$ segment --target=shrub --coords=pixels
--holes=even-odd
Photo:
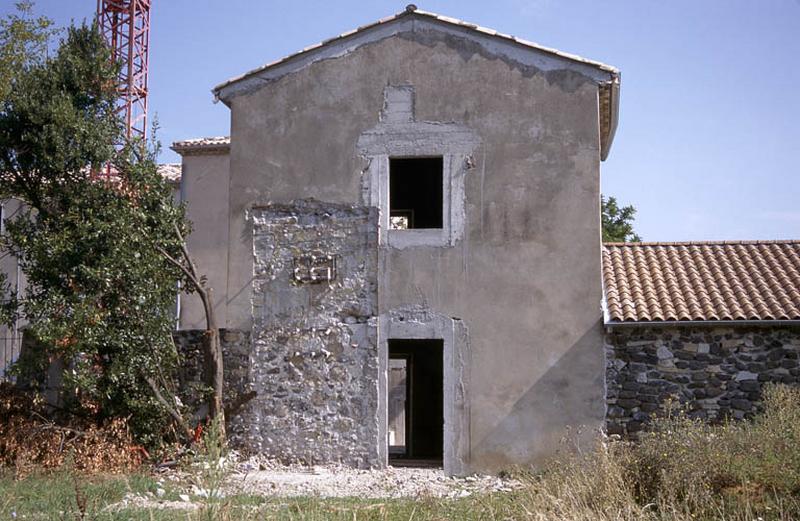
[[[752,420],[714,425],[691,419],[681,410],[670,410],[666,416],[654,421],[649,431],[643,434],[638,442],[603,440],[589,453],[562,457],[539,473],[528,477],[529,483],[516,500],[519,515],[544,520],[630,520],[763,519],[800,519],[800,389],[769,385],[764,391],[764,413]]]

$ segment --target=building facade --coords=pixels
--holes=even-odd
[[[172,145],[183,157],[183,192],[196,229],[189,243],[216,292],[217,311],[228,329],[245,331],[253,341],[247,370],[254,398],[232,422],[231,432],[245,447],[284,459],[311,462],[339,461],[360,466],[383,466],[394,454],[413,459],[441,459],[449,474],[539,462],[553,453],[567,425],[600,428],[605,412],[603,373],[599,201],[600,162],[608,153],[616,124],[619,72],[614,68],[410,7],[404,12],[218,85],[214,92],[231,110],[231,137],[190,140]],[[388,366],[404,372],[405,400],[389,402]],[[183,299],[182,327],[203,327],[198,303]]]

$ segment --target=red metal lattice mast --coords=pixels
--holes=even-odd
[[[120,65],[118,88],[119,95],[117,109],[123,119],[125,126],[125,134],[128,139],[140,137],[145,139],[147,132],[148,83],[148,61],[151,0],[98,0],[97,7],[98,25],[112,52],[112,56]]]

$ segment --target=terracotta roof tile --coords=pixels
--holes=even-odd
[[[606,243],[603,248],[603,280],[608,322],[675,321],[796,320],[800,320],[800,241],[740,241],[732,242],[637,243]]]
[[[182,171],[182,167],[180,163],[163,163],[158,165],[158,171],[161,175],[168,183],[175,184],[179,184],[181,179]]]
[[[230,138],[227,136],[217,136],[215,137],[205,137],[173,142],[170,148],[179,154],[183,155],[190,154],[227,154],[230,148]]]

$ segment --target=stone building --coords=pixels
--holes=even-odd
[[[331,39],[218,85],[213,94],[231,109],[231,136],[184,140],[173,144],[183,163],[161,167],[184,201],[195,230],[188,238],[189,248],[210,284],[225,351],[227,397],[252,397],[229,421],[231,440],[242,448],[290,462],[338,462],[361,467],[439,462],[450,475],[498,469],[543,461],[554,453],[568,426],[587,439],[601,430],[634,437],[669,397],[687,404],[692,415],[710,420],[750,417],[761,409],[761,389],[766,382],[800,383],[800,241],[600,244],[600,163],[608,156],[617,126],[620,74],[615,68],[409,6],[404,12]],[[197,297],[180,297],[178,340],[187,356],[187,374],[199,368],[196,345],[205,320]],[[16,262],[9,258],[0,268],[14,277]]]
[[[620,76],[615,68],[411,7],[407,11],[316,45],[219,85],[213,94],[231,109],[231,137],[192,139],[172,144],[182,158],[182,193],[197,229],[188,242],[216,291],[215,307],[225,326],[233,392],[256,395],[231,422],[232,438],[244,448],[286,460],[382,467],[389,462],[442,461],[447,473],[497,470],[512,465],[540,462],[552,454],[570,425],[588,437],[600,430],[634,436],[670,397],[684,402],[695,416],[711,420],[749,417],[758,411],[764,382],[798,383],[800,338],[800,242],[600,244],[599,163],[608,156],[617,123]],[[181,307],[181,328],[203,327],[199,303],[185,298]]]
[[[233,439],[246,448],[287,460],[311,462],[339,461],[361,467],[386,465],[389,457],[441,461],[448,473],[495,470],[519,463],[539,462],[554,452],[567,425],[601,428],[605,411],[599,203],[600,162],[608,155],[616,128],[620,74],[612,67],[409,6],[404,12],[334,38],[223,83],[213,92],[231,111],[231,137],[187,140],[172,145],[183,158],[182,192],[196,230],[188,244],[215,290],[216,311],[228,330],[250,340],[245,389],[257,393],[229,426]],[[185,297],[181,304],[181,327],[203,327],[199,303]]]
[[[761,390],[766,383],[800,384],[800,241],[741,241],[730,242],[605,244],[603,265],[606,336],[607,428],[609,433],[635,435],[668,398],[688,406],[690,416],[714,421],[749,418],[761,410]]]

